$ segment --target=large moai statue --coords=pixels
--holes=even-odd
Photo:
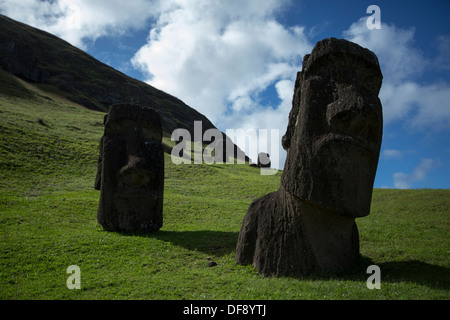
[[[287,131],[282,140],[287,156],[279,190],[253,201],[244,217],[236,249],[236,263],[241,264],[253,264],[260,274],[280,276],[300,276],[315,272],[338,272],[356,266],[359,260],[359,237],[355,219],[369,214],[374,180],[377,168],[382,136],[382,107],[378,95],[382,81],[382,75],[376,55],[354,43],[344,40],[330,38],[318,42],[310,55],[304,56],[302,70],[298,73],[295,85],[292,109],[290,113]]]
[[[100,154],[95,189],[101,190],[97,216],[98,221],[107,231],[132,232],[153,232],[159,230],[163,224],[164,157],[162,142],[162,130],[160,118],[157,112],[148,107],[132,104],[117,104],[111,106],[104,120],[104,134],[100,142]]]

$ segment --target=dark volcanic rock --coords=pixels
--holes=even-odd
[[[195,130],[195,123],[199,121],[202,123],[202,136],[209,129],[216,129],[211,121],[179,99],[145,83],[132,78],[97,60],[93,57],[63,40],[51,34],[19,22],[0,14],[0,68],[28,82],[43,84],[52,92],[87,108],[95,110],[106,111],[111,104],[128,103],[149,105],[159,113],[164,137],[170,137],[175,129],[183,128],[188,130],[193,138]],[[234,156],[242,155],[243,151],[233,144]],[[223,133],[224,141],[231,140]]]
[[[95,188],[101,191],[97,217],[99,222],[105,230],[111,231],[132,232],[136,231],[151,232],[159,230],[163,224],[164,158],[163,154],[161,121],[157,112],[150,108],[138,105],[126,104],[118,104],[110,107],[104,121],[105,131],[100,143],[100,155]]]
[[[359,257],[359,241],[355,217],[361,217],[369,214],[374,179],[377,167],[382,135],[382,109],[378,94],[381,86],[382,76],[377,58],[372,52],[348,41],[331,38],[318,42],[310,55],[304,57],[302,71],[298,73],[287,131],[282,140],[283,146],[288,152],[279,190],[255,200],[250,206],[244,219],[236,247],[236,261],[240,264],[252,264],[261,273],[267,275],[304,275],[313,272],[334,272],[341,271],[356,265]]]
[[[244,218],[238,240],[236,252],[236,260],[240,265],[252,264],[260,274],[282,276],[299,276],[318,271],[340,271],[353,266],[357,264],[359,253],[358,232],[354,219],[344,218],[330,211],[324,210],[314,205],[299,199],[281,187],[278,191],[268,194],[252,202]]]
[[[0,14],[0,68],[27,81],[52,86],[57,89],[68,99],[93,110],[107,111],[110,105],[120,103],[131,103],[145,105],[150,105],[160,114],[164,136],[169,137],[176,128],[186,128],[193,136],[194,130],[194,121],[202,121],[204,131],[215,127],[206,117],[187,105],[179,99],[147,84],[130,77],[97,60],[93,57],[63,40],[51,34],[16,21]]]
[[[281,183],[290,192],[303,199],[348,216],[355,217],[366,216],[369,212],[374,177],[377,167],[382,135],[382,110],[378,94],[381,86],[382,76],[376,56],[368,50],[348,41],[335,39],[329,39],[318,42],[311,55],[305,56],[302,71],[297,78],[293,102],[293,108],[290,115],[288,129],[283,139],[283,146],[288,152]]]

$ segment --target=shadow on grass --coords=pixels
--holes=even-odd
[[[394,283],[408,282],[426,286],[431,288],[449,290],[450,288],[450,268],[427,263],[417,260],[397,261],[378,263],[373,262],[369,257],[361,256],[360,264],[356,267],[344,272],[337,274],[316,274],[299,277],[300,278],[311,280],[322,280],[333,279],[348,280],[366,282],[368,277],[371,275],[366,272],[368,266],[374,264],[380,267],[381,275],[381,283],[385,282]],[[154,238],[191,250],[202,252],[208,255],[217,256],[222,256],[233,253],[235,250],[239,232],[209,231],[210,230],[191,231],[169,231],[159,230],[158,232],[147,234],[132,234],[144,237]]]
[[[160,230],[154,233],[144,234],[139,234],[133,233],[132,235],[158,239],[187,249],[202,252],[209,255],[219,256],[223,256],[231,253],[235,250],[238,237],[238,232],[210,231],[211,230],[188,231],[170,231]]]
[[[410,261],[387,262],[379,264],[381,272],[381,281],[391,282],[400,282],[405,281],[427,286],[431,288],[450,290],[450,268],[430,264],[416,260],[408,260]]]
[[[408,282],[426,286],[430,288],[449,290],[450,288],[450,268],[427,263],[417,260],[397,261],[378,263],[373,262],[369,257],[362,256],[359,266],[337,275],[317,275],[316,278],[327,279],[340,279],[366,282],[371,273],[366,272],[368,265],[376,265],[380,268],[381,276],[381,286],[384,282],[395,283]]]

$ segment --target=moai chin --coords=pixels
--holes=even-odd
[[[159,230],[163,224],[164,157],[163,153],[161,120],[157,112],[150,108],[144,106],[132,104],[117,104],[111,106],[104,120],[104,134],[100,142],[100,154],[95,189],[101,190],[97,216],[98,221],[105,230],[124,232],[153,232]]]
[[[255,200],[250,206],[242,224],[236,251],[236,261],[240,264],[252,264],[260,273],[268,275],[304,275],[313,272],[338,272],[357,265],[359,258],[359,240],[355,218],[369,215],[373,184],[377,168],[382,136],[382,107],[378,95],[382,81],[382,75],[376,55],[354,43],[345,40],[330,38],[318,42],[310,55],[304,56],[302,70],[298,73],[294,91],[293,104],[289,117],[288,128],[282,140],[287,156],[279,190]]]

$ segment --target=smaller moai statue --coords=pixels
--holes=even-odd
[[[271,163],[270,156],[269,154],[264,152],[260,152],[258,155],[258,159],[257,166],[261,168],[269,168],[271,167]]]
[[[162,130],[160,117],[156,111],[148,107],[134,104],[116,104],[111,106],[104,119],[104,134],[100,141],[100,153],[95,188],[101,191],[97,215],[98,221],[106,231],[131,232],[154,232],[160,229],[163,224],[164,159],[162,142]]]

